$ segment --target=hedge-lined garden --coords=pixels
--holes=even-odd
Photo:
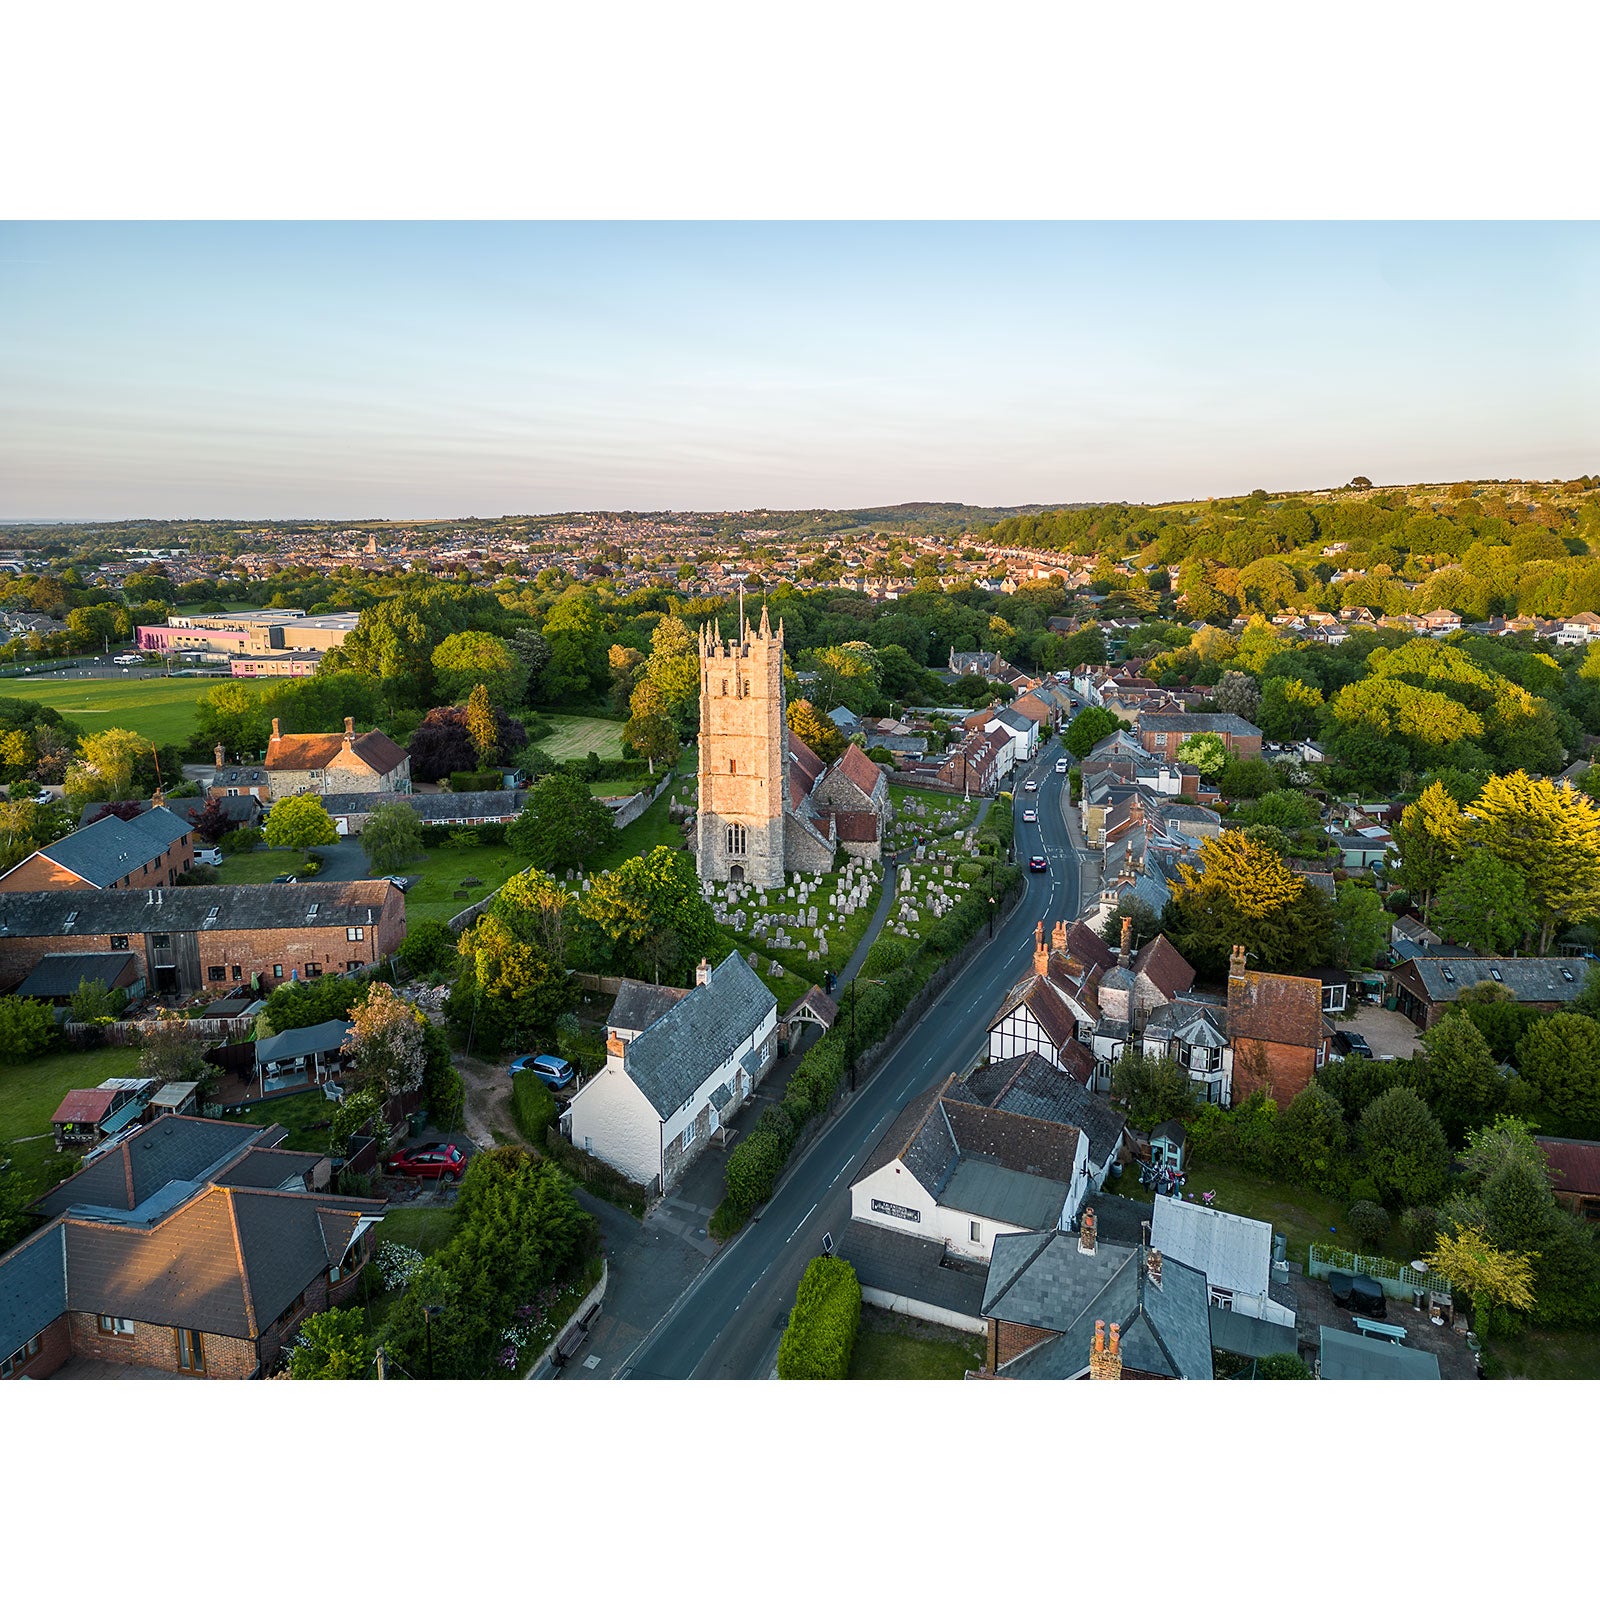
[[[860,1322],[862,1301],[860,1286],[852,1264],[833,1256],[820,1256],[810,1262],[798,1288],[796,1302],[779,1346],[777,1369],[780,1380],[843,1379],[848,1376]]]

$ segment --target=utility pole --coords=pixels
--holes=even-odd
[[[379,1381],[384,1380],[388,1377],[386,1353],[383,1346],[379,1345],[375,1352],[376,1377]]]

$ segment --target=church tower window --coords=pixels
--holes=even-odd
[[[744,855],[747,851],[747,842],[746,829],[743,824],[732,824],[727,831],[727,846],[729,854],[736,855]]]

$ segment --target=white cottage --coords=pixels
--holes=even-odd
[[[851,1187],[852,1219],[937,1243],[954,1256],[988,1261],[997,1235],[1069,1226],[1090,1187],[1089,1138],[1078,1127],[987,1108],[953,1075],[905,1108],[857,1175]]]
[[[775,1060],[777,1016],[774,996],[736,952],[714,969],[702,961],[695,988],[686,991],[633,983],[619,997],[608,1032],[606,1065],[573,1096],[566,1119],[570,1141],[658,1193],[670,1189],[724,1121],[747,1099]]]
[[[1151,1246],[1170,1260],[1181,1261],[1205,1274],[1211,1307],[1280,1326],[1293,1327],[1296,1318],[1286,1270],[1282,1278],[1282,1300],[1273,1294],[1274,1281],[1272,1228],[1267,1222],[1158,1194],[1154,1201]]]

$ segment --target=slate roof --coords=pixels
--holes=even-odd
[[[1215,1305],[1210,1307],[1211,1339],[1213,1348],[1252,1359],[1258,1359],[1273,1354],[1298,1354],[1298,1343],[1295,1325],[1278,1324]]]
[[[1268,1295],[1272,1249],[1272,1227],[1266,1222],[1159,1194],[1154,1199],[1151,1244],[1169,1260],[1180,1261],[1203,1272],[1209,1285],[1259,1297]]]
[[[1075,1379],[1087,1370],[1096,1320],[1120,1324],[1123,1372],[1206,1381],[1212,1377],[1209,1298],[1204,1275],[1176,1261],[1165,1261],[1160,1289],[1148,1282],[1144,1250],[1101,1244],[1093,1257],[1079,1253],[1075,1235],[1046,1235],[1044,1247],[1009,1252],[1010,1283],[992,1303],[986,1290],[987,1313],[1002,1321],[1024,1320],[1008,1314],[1008,1309],[1028,1306],[1048,1320],[1031,1322],[1029,1326],[1061,1329],[1058,1336],[1033,1347],[1004,1366],[1002,1375],[1014,1378]],[[1095,1266],[1103,1257],[1109,1270],[1097,1285]],[[1073,1258],[1086,1266],[1074,1270],[1068,1262]],[[995,1262],[991,1262],[990,1285],[995,1283]]]
[[[690,993],[690,989],[648,983],[626,978],[621,982],[607,1019],[607,1027],[623,1032],[641,1033],[669,1011]]]
[[[46,1229],[34,1234],[0,1260],[0,1347],[9,1353],[20,1348],[67,1310],[67,1282],[64,1238],[58,1229]]]
[[[135,1209],[171,1181],[200,1181],[254,1149],[274,1147],[284,1136],[284,1130],[276,1124],[264,1127],[203,1118],[171,1115],[158,1118],[143,1132],[120,1142],[35,1201],[30,1210],[51,1218],[78,1204],[126,1210]]]
[[[863,1287],[933,1305],[973,1318],[980,1317],[985,1276],[982,1270],[960,1263],[947,1264],[943,1244],[894,1229],[877,1227],[853,1218],[843,1231],[835,1253],[852,1264]]]
[[[530,791],[502,789],[463,793],[400,793],[385,791],[321,795],[319,799],[330,816],[368,816],[380,805],[398,803],[410,806],[424,823],[483,817],[516,817],[525,806]]]
[[[1249,972],[1229,978],[1227,1024],[1229,1038],[1251,1040],[1314,1048],[1321,1042],[1324,1030],[1320,980],[1278,974]]]
[[[1088,1136],[1091,1160],[1097,1167],[1113,1157],[1120,1144],[1126,1123],[1126,1116],[1035,1051],[976,1069],[964,1082],[982,1104],[1015,1114],[1078,1127]]]
[[[688,1102],[707,1079],[722,1069],[745,1038],[760,1031],[766,1018],[775,1014],[775,1002],[770,992],[736,950],[712,971],[706,983],[697,985],[676,1005],[627,1045],[623,1059],[625,1072],[636,1083],[660,1116],[666,1119]]]
[[[53,954],[42,956],[15,992],[21,997],[59,999],[74,995],[82,981],[103,982],[109,989],[130,984],[137,978],[137,964],[128,952],[110,952],[103,954],[81,953]]]
[[[258,1065],[307,1055],[337,1052],[351,1031],[352,1024],[347,1019],[334,1019],[312,1026],[287,1030],[255,1042],[255,1058]]]
[[[1431,955],[1410,959],[1394,972],[1396,982],[1410,975],[1430,1002],[1441,1003],[1453,1000],[1464,989],[1483,982],[1499,981],[1512,989],[1519,1004],[1547,1003],[1570,1004],[1584,981],[1584,965],[1581,959],[1561,957],[1520,957],[1486,958]]]
[[[191,831],[189,823],[164,808],[156,807],[127,821],[111,814],[39,849],[36,853],[96,888],[105,888],[154,861]]]
[[[1029,1229],[1052,1227],[1060,1221],[1069,1192],[1069,1182],[1011,1169],[994,1161],[962,1157],[938,1196],[941,1206]]]
[[[386,897],[401,892],[386,880],[361,880],[352,882],[290,885],[221,885],[140,890],[63,889],[0,895],[0,937],[89,936],[199,930],[202,925],[227,930],[296,927],[338,927],[367,923],[369,909],[375,922]],[[208,922],[211,907],[218,907],[217,919]],[[76,914],[69,931],[67,918]]]
[[[913,1135],[920,1127],[932,1106],[946,1089],[954,1083],[953,1078],[934,1087],[907,1103],[852,1178],[852,1185],[893,1161],[902,1157]]]
[[[992,1027],[1020,1006],[1026,1006],[1052,1043],[1058,1048],[1076,1037],[1077,1022],[1067,1005],[1048,980],[1037,974],[1029,974],[1008,995],[997,1012]]]
[[[384,733],[373,731],[351,737],[343,733],[274,735],[268,745],[265,765],[268,770],[321,771],[343,751],[349,738],[348,748],[376,773],[384,774],[394,770],[406,760],[406,752]]]
[[[1320,1376],[1327,1380],[1437,1379],[1441,1377],[1437,1356],[1429,1352],[1322,1326],[1320,1330]]]
[[[1600,1197],[1600,1141],[1545,1137],[1541,1136],[1534,1140],[1545,1157],[1555,1189],[1561,1192]]]
[[[1079,1251],[1077,1235],[1050,1230],[1032,1233],[999,1235],[994,1242],[982,1306],[983,1315],[998,1320],[1063,1332],[1075,1318],[1080,1307],[1094,1298],[1135,1250],[1102,1241],[1091,1256]]]

